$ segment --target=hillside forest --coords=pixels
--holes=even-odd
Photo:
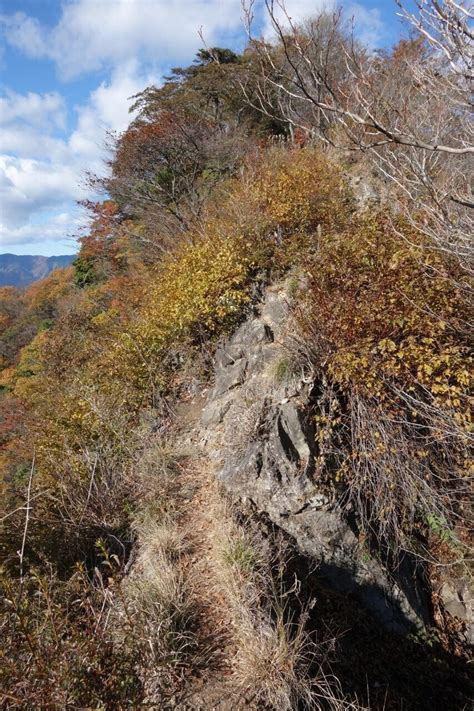
[[[298,26],[266,3],[276,38],[271,42],[253,37],[251,5],[246,7],[247,46],[241,54],[221,47],[204,47],[189,66],[174,68],[159,87],[149,86],[133,98],[134,117],[123,134],[109,136],[110,157],[102,175],[87,176],[97,200],[86,203],[90,218],[74,262],[23,289],[0,288],[0,483],[4,505],[1,534],[2,636],[2,708],[9,709],[413,709],[468,709],[470,701],[469,660],[474,634],[468,593],[458,592],[455,605],[445,591],[472,589],[472,416],[471,412],[473,227],[472,16],[467,5],[449,0],[419,0],[415,12],[401,9],[409,32],[393,49],[374,52],[355,39],[341,12],[323,13]],[[213,388],[217,354],[242,324],[252,322],[271,290],[284,290],[291,328],[280,360],[270,365],[272,383],[312,382],[305,419],[311,433],[311,482],[354,531],[360,563],[371,560],[389,579],[410,564],[420,582],[426,612],[423,622],[402,633],[385,628],[349,593],[330,588],[318,575],[318,564],[262,507],[229,493],[217,475],[220,456],[230,466],[248,445],[268,437],[264,412],[246,401],[222,451],[204,452],[195,440],[208,435],[198,416]]]

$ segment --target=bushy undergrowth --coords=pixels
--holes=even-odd
[[[109,626],[105,622],[107,614],[107,589],[101,584],[92,585],[84,569],[80,567],[65,581],[60,581],[54,573],[33,571],[20,582],[2,576],[2,653],[1,657],[2,703],[6,708],[16,709],[33,708],[122,708],[131,702],[139,705],[142,697],[140,680],[137,671],[139,645],[127,644],[118,645]],[[126,622],[128,634],[135,635],[134,627]]]
[[[228,330],[237,322],[250,298],[249,294],[250,274],[253,267],[251,245],[240,235],[221,236],[215,234],[210,224],[205,235],[196,237],[167,258],[158,268],[143,307],[136,322],[129,331],[121,335],[109,354],[108,367],[113,378],[117,371],[117,362],[122,364],[121,377],[131,379],[137,389],[143,392],[158,386],[167,389],[171,370],[179,369],[186,357],[206,341]]]
[[[140,262],[129,228],[122,232],[115,210],[103,217],[87,259],[100,264],[101,280],[64,287],[64,302],[52,322],[26,345],[4,379],[4,404],[21,404],[22,418],[4,434],[8,511],[2,543],[5,557],[6,627],[8,658],[7,702],[12,709],[22,704],[120,708],[125,699],[139,705],[147,683],[142,673],[145,661],[170,690],[186,666],[197,666],[195,591],[189,591],[176,566],[186,544],[175,523],[173,466],[167,461],[156,478],[135,475],[155,466],[146,453],[154,430],[168,427],[173,401],[185,392],[188,364],[209,361],[218,340],[230,332],[258,301],[263,284],[294,268],[302,285],[293,297],[300,332],[299,345],[322,386],[315,417],[319,455],[316,473],[354,509],[361,530],[395,559],[403,549],[433,559],[436,539],[448,544],[450,560],[463,558],[467,541],[462,505],[469,491],[469,446],[472,436],[468,397],[472,364],[467,337],[468,310],[463,289],[463,275],[410,226],[395,216],[374,211],[355,217],[351,194],[339,168],[322,151],[285,145],[251,151],[239,175],[221,181],[190,228],[178,231],[174,248],[168,248],[156,263]],[[236,625],[236,680],[258,705],[290,709],[300,702],[314,708],[320,691],[308,679],[318,653],[299,621],[293,623],[284,599],[269,588],[277,562],[262,557],[240,531],[221,533],[220,573]],[[148,537],[155,547],[139,547],[139,566],[149,573],[127,587],[118,583],[133,544]],[[258,437],[261,413],[249,408],[242,418],[244,437]],[[57,660],[57,674],[48,687],[44,658]],[[293,361],[276,366],[275,378],[285,380]],[[24,573],[20,582],[17,550],[21,548]],[[112,241],[120,240],[100,251],[101,239]],[[30,492],[24,505],[30,469]]]
[[[67,461],[70,468],[82,468],[84,478],[88,477],[89,465],[83,467],[84,452],[114,450],[121,458],[123,434],[143,405],[162,403],[162,396],[172,391],[179,373],[187,361],[195,359],[200,349],[212,350],[212,342],[235,326],[255,297],[256,286],[295,261],[302,248],[298,241],[301,237],[310,241],[312,227],[340,222],[348,216],[347,192],[338,170],[320,152],[279,148],[254,158],[240,181],[234,179],[220,189],[218,215],[211,204],[203,222],[149,272],[148,283],[132,313],[121,313],[115,298],[104,301],[104,286],[92,287],[49,331],[41,333],[22,351],[17,370],[11,381],[14,393],[18,398],[34,405],[28,430],[34,435],[38,469],[63,471],[65,460],[61,452],[68,451]],[[293,214],[288,207],[297,193],[300,201]],[[280,207],[285,214],[284,235],[280,233]],[[273,178],[282,185],[272,199]],[[335,200],[342,194],[346,196],[336,210]]]
[[[265,214],[272,228],[278,230],[279,236],[293,236],[297,233],[314,235],[319,227],[328,230],[337,229],[344,226],[352,207],[353,200],[349,187],[340,170],[324,153],[309,149],[288,149],[290,150],[272,149],[254,179],[253,188],[258,206]]]
[[[455,558],[468,538],[461,506],[469,491],[472,464],[468,455],[473,433],[469,398],[472,364],[468,330],[469,306],[457,268],[423,243],[411,226],[394,216],[374,212],[357,218],[348,229],[328,236],[308,266],[309,285],[298,312],[302,338],[313,363],[328,381],[326,400],[317,418],[320,432],[325,432],[319,465],[329,469],[355,507],[362,527],[395,553],[407,548],[428,555],[429,522],[436,519],[453,540],[458,540]]]

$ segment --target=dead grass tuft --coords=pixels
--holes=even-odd
[[[231,505],[219,491],[216,484],[210,503],[209,518],[212,522],[211,553],[216,585],[224,599],[230,620],[231,636],[230,640],[232,680],[242,698],[255,707],[289,711],[296,708],[357,709],[351,702],[345,702],[337,681],[322,669],[327,645],[316,641],[308,630],[308,610],[301,606],[298,596],[299,583],[295,580],[289,587],[284,578],[285,568],[292,551],[282,538],[274,546],[256,529],[252,529],[251,521],[239,522]]]

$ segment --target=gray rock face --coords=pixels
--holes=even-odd
[[[474,582],[465,578],[459,578],[445,582],[440,589],[440,596],[444,606],[445,610],[453,616],[462,620],[466,626],[466,639],[470,645],[474,645]]]
[[[219,477],[229,492],[257,511],[266,513],[270,519],[294,538],[301,552],[314,558],[322,575],[339,591],[353,593],[378,616],[382,624],[399,632],[427,623],[428,617],[417,574],[406,561],[394,578],[389,577],[379,562],[367,556],[347,518],[315,475],[316,442],[311,407],[317,385],[310,378],[291,371],[287,347],[292,329],[286,290],[273,287],[268,290],[260,315],[245,322],[216,354],[215,386],[210,393],[202,415],[203,443],[215,461]]]

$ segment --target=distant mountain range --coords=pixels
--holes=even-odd
[[[35,281],[43,278],[49,274],[54,269],[68,266],[74,259],[76,255],[67,255],[46,257],[37,255],[16,255],[7,253],[5,254],[0,254],[0,287],[5,286],[24,287]]]

